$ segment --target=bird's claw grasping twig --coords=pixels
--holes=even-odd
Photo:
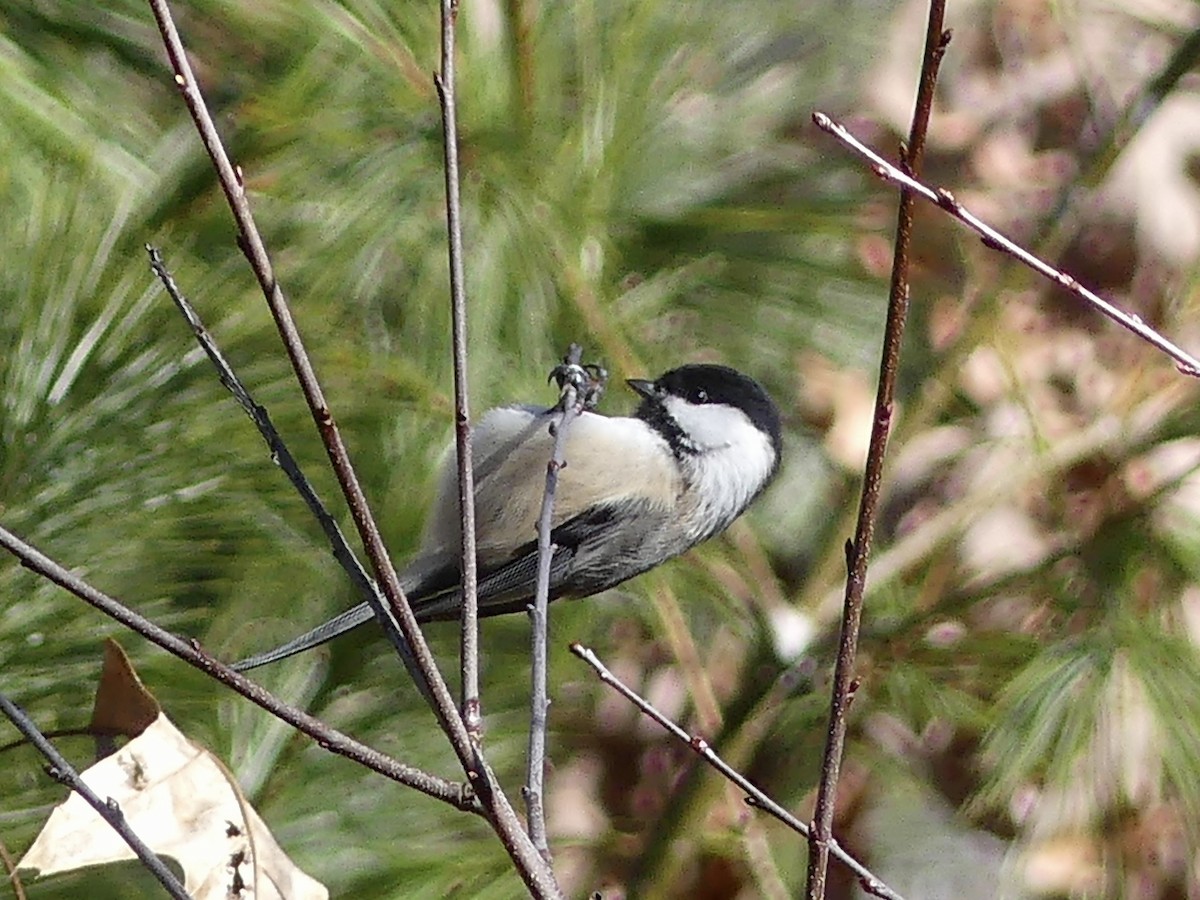
[[[566,399],[568,387],[573,389],[576,400],[586,411],[595,408],[603,394],[608,380],[608,371],[598,364],[582,364],[580,360],[583,349],[577,344],[572,344],[562,362],[552,370],[548,380],[556,381],[563,393],[563,399]]]

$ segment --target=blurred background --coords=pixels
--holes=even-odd
[[[727,535],[598,599],[552,606],[548,805],[556,870],[570,896],[788,898],[801,888],[806,848],[603,686],[566,649],[579,640],[798,815],[811,815],[844,570],[870,419],[896,204],[894,194],[809,121],[820,108],[890,155],[910,118],[927,12],[924,3],[462,0],[458,70],[473,407],[553,399],[545,375],[572,340],[614,374],[603,409],[622,414],[634,406],[619,378],[657,374],[684,361],[725,361],[763,380],[786,413],[786,459],[776,484]],[[1200,447],[1195,386],[1160,355],[982,244],[937,210],[918,208],[910,320],[836,826],[841,841],[906,897],[1198,897],[1200,836]],[[218,381],[148,268],[143,243],[152,242],[350,534],[349,522],[144,3],[14,2],[0,11],[0,521],[101,588],[229,661],[269,647],[357,601],[314,524]],[[175,10],[201,84],[246,182],[257,218],[395,558],[414,550],[451,425],[451,389],[435,2],[195,0]],[[956,1],[924,171],[979,214],[1195,350],[1200,218],[1199,9],[1188,0]],[[339,897],[519,897],[524,890],[487,825],[338,759],[7,559],[0,560],[0,685],[47,729],[85,726],[106,636],[117,636],[171,719],[225,760],[290,855]],[[453,778],[454,758],[392,652],[370,633],[257,672],[265,686],[381,750]],[[518,803],[528,716],[528,623],[519,615],[483,624],[487,751]],[[0,843],[19,855],[62,793],[23,746],[0,762]],[[26,884],[30,898],[153,896],[158,888],[134,865]],[[456,672],[457,628],[427,629],[446,671]],[[831,897],[857,897],[858,887],[834,864]],[[61,745],[82,767],[93,744],[80,736]]]

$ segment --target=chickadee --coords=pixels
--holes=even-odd
[[[698,364],[674,368],[654,381],[630,378],[627,383],[642,399],[633,417],[610,417],[585,411],[570,425],[565,442],[566,465],[559,473],[553,518],[550,599],[590,596],[619,584],[678,555],[728,527],[766,487],[776,473],[780,459],[781,429],[779,410],[759,382],[726,366]],[[553,409],[514,405],[487,411],[473,430],[479,616],[489,616],[525,610],[534,596],[537,574],[536,528],[553,441],[549,426],[558,417]],[[438,494],[419,553],[399,578],[418,621],[454,619],[460,614],[460,541],[456,467],[452,455],[441,474]],[[373,619],[370,605],[363,603],[273,650],[241,661],[233,666],[243,672],[314,647]]]

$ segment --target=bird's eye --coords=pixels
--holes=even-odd
[[[702,389],[697,389],[694,394],[694,401],[699,404],[704,404],[708,402],[709,396],[706,390]]]

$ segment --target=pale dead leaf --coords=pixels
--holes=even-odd
[[[156,853],[176,860],[183,870],[185,886],[196,900],[325,900],[329,891],[295,866],[278,845],[265,824],[240,795],[229,773],[213,754],[189,740],[162,714],[127,745],[82,773],[83,780],[101,797],[114,800],[132,828]],[[135,858],[127,845],[83,799],[73,792],[54,812],[17,868],[35,869],[45,875]]]

